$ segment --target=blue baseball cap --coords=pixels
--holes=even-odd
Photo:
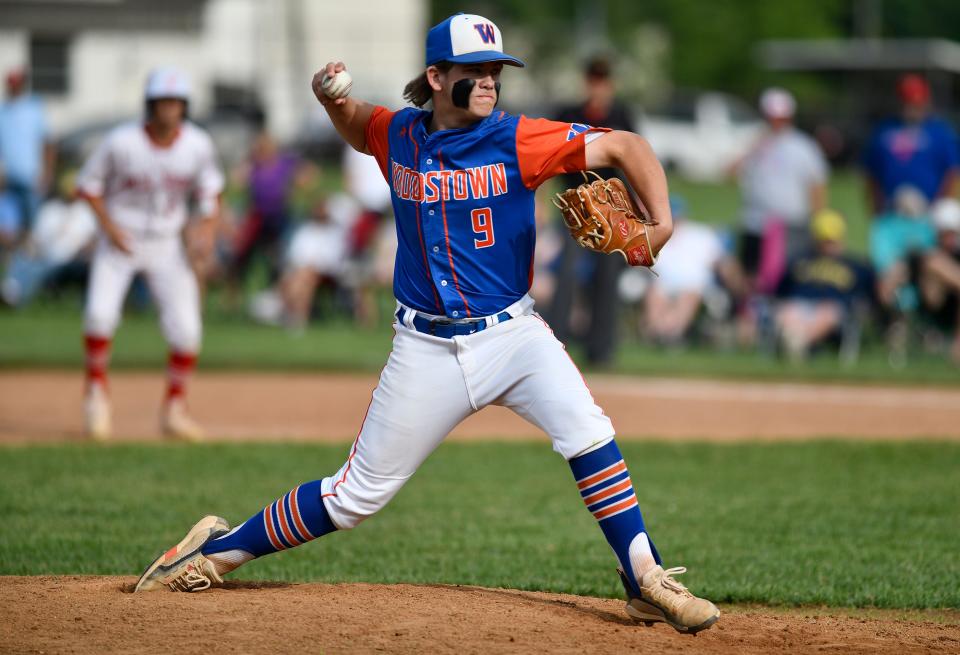
[[[499,29],[492,21],[477,15],[460,13],[451,16],[429,30],[426,42],[426,67],[445,61],[460,64],[500,61],[506,64],[521,67],[525,66],[524,62],[503,52],[501,33]]]

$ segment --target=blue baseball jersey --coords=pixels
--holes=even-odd
[[[395,112],[377,106],[366,128],[366,142],[391,188],[398,242],[394,274],[394,294],[401,303],[422,312],[458,319],[474,318],[498,313],[522,297],[530,289],[535,242],[534,195],[537,187],[555,174],[585,169],[585,134],[606,129],[517,116],[498,111],[469,127],[427,133],[431,112],[408,108]]]
[[[879,125],[872,136],[864,153],[863,163],[868,172],[880,185],[887,203],[891,202],[896,189],[902,185],[910,185],[916,187],[931,201],[937,197],[947,173],[960,165],[960,150],[955,132],[946,121],[935,117],[929,117],[919,123],[911,124],[899,119],[888,120]]]

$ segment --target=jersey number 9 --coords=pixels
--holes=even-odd
[[[482,235],[482,238],[474,238],[474,244],[476,249],[485,248],[494,245],[495,241],[492,218],[492,213],[489,207],[471,210],[471,215],[473,230],[477,235]]]

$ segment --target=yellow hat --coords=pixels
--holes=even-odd
[[[817,212],[813,217],[811,223],[811,231],[815,240],[820,241],[839,241],[843,240],[846,234],[846,225],[845,220],[839,212],[831,209],[824,209]]]

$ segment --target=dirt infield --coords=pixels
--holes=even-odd
[[[198,594],[129,594],[131,577],[0,577],[0,652],[126,653],[175,652],[180,654],[216,652],[565,653],[677,652],[682,653],[881,653],[960,652],[960,611],[865,611],[834,609],[777,609],[721,606],[724,615],[716,626],[696,637],[681,635],[663,625],[648,628],[632,623],[622,611],[622,601],[510,590],[438,585],[228,583],[227,588]],[[590,376],[587,382],[623,437],[733,441],[747,439],[781,440],[826,437],[887,439],[930,438],[960,439],[960,390],[661,380]],[[377,378],[367,375],[203,373],[192,384],[191,407],[215,440],[345,441],[354,438]],[[0,372],[0,444],[54,443],[82,440],[82,382],[76,372]],[[164,380],[160,374],[120,373],[111,378],[117,440],[159,440],[156,417]],[[470,418],[454,432],[453,439],[546,438],[507,410],[494,407]]]
[[[596,399],[612,419],[622,438],[656,438],[714,440],[768,439],[773,440],[825,437],[888,439],[925,438],[960,439],[960,389],[865,387],[804,384],[725,382],[599,376],[586,378]],[[290,439],[304,441],[350,441],[356,434],[377,378],[369,375],[328,375],[201,372],[193,383],[190,400],[192,410],[215,440]],[[79,372],[7,372],[0,373],[0,443],[58,442],[82,439],[82,382]],[[117,439],[150,440],[159,438],[157,416],[164,382],[160,374],[118,373],[111,380]],[[465,421],[453,434],[454,439],[489,438],[545,438],[537,429],[501,407],[491,407]]]
[[[847,611],[812,609],[775,611],[725,606],[719,624],[695,637],[681,635],[662,624],[648,628],[635,624],[622,612],[622,601],[510,590],[434,585],[229,584],[227,588],[196,594],[151,593],[135,595],[128,593],[133,578],[105,577],[0,577],[0,651],[23,653],[200,653],[223,652],[264,653],[284,652],[331,653],[623,653],[627,652],[728,653],[943,653],[960,651],[960,612]]]

